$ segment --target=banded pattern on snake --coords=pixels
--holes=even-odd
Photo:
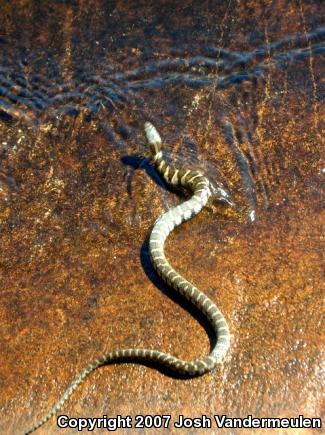
[[[163,177],[166,183],[176,187],[181,186],[191,191],[192,195],[188,200],[164,213],[156,220],[151,233],[149,243],[150,256],[155,269],[162,279],[199,309],[209,321],[217,337],[216,343],[210,354],[203,358],[188,362],[166,353],[151,349],[133,348],[116,350],[103,355],[91,363],[82,371],[76,377],[58,401],[43,418],[24,434],[30,434],[49,420],[62,406],[76,388],[87,375],[102,365],[116,361],[122,361],[133,360],[156,362],[178,373],[193,376],[201,375],[213,369],[224,357],[230,345],[230,338],[228,326],[224,317],[215,304],[203,293],[174,270],[166,259],[164,252],[164,244],[167,237],[175,227],[199,213],[206,204],[212,193],[212,186],[210,182],[201,172],[182,169],[172,169],[163,158],[161,138],[156,129],[151,123],[146,122],[144,128],[154,164],[157,170]],[[225,191],[218,187],[217,192],[219,200],[230,202]]]

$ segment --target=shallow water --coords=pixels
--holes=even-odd
[[[272,157],[267,156],[268,151],[260,150],[265,128],[262,124],[266,106],[280,112],[290,103],[291,93],[305,95],[305,109],[314,112],[313,127],[317,139],[322,140],[319,109],[323,93],[322,86],[318,79],[325,51],[325,29],[320,18],[309,14],[310,6],[300,4],[293,8],[298,22],[294,23],[290,16],[281,18],[281,27],[287,27],[285,32],[280,30],[277,15],[280,5],[274,4],[258,12],[260,17],[249,18],[249,11],[229,2],[223,16],[225,21],[213,23],[213,11],[206,29],[204,20],[193,20],[197,7],[204,15],[208,3],[200,9],[193,4],[186,7],[179,6],[178,12],[184,21],[179,29],[172,26],[172,11],[168,2],[164,6],[165,14],[159,15],[152,21],[144,17],[157,13],[157,8],[132,4],[121,11],[111,3],[96,7],[94,12],[82,3],[81,12],[76,4],[63,3],[65,14],[57,8],[36,5],[32,2],[21,7],[18,18],[14,6],[6,5],[7,18],[3,18],[5,29],[1,41],[0,66],[0,116],[5,126],[19,123],[33,131],[52,130],[54,122],[70,122],[81,114],[88,120],[97,119],[107,137],[123,156],[127,150],[139,151],[135,144],[142,133],[142,122],[148,118],[157,123],[167,143],[177,141],[176,149],[169,150],[172,157],[178,164],[202,166],[215,183],[220,182],[235,193],[242,192],[238,201],[245,210],[248,221],[256,218],[258,204],[266,208],[273,202],[272,191],[282,177],[288,176],[280,166],[283,162],[283,151],[274,150]],[[20,143],[15,139],[8,142],[4,132],[2,148],[5,154]],[[215,129],[220,130],[216,139],[222,141],[223,152],[218,150],[213,135]],[[8,181],[3,190],[10,189],[15,183]],[[34,18],[43,14],[47,17],[42,20]],[[199,120],[199,128],[195,128],[195,119]],[[89,28],[86,21],[90,19],[93,23]],[[57,28],[61,38],[54,36]],[[231,163],[228,169],[225,160]]]
[[[235,416],[250,413],[271,416],[305,413],[316,417],[321,411],[322,360],[324,355],[322,312],[324,208],[324,58],[325,48],[324,5],[317,1],[283,2],[231,1],[176,2],[54,1],[48,6],[37,1],[2,2],[0,18],[0,253],[1,279],[0,306],[2,336],[0,382],[3,387],[3,429],[15,434],[52,405],[74,374],[105,348],[139,345],[153,346],[193,358],[208,348],[204,321],[178,298],[159,281],[151,268],[145,240],[157,215],[183,198],[168,191],[149,163],[142,125],[147,119],[155,124],[164,140],[166,155],[172,164],[204,170],[215,185],[222,185],[231,195],[236,207],[232,209],[214,201],[194,220],[175,232],[167,244],[167,252],[174,265],[215,299],[230,323],[233,345],[225,365],[210,376],[184,383],[144,368],[119,366],[95,375],[67,406],[71,413],[169,413],[231,413]]]

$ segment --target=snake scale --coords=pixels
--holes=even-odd
[[[203,358],[188,362],[166,353],[151,349],[131,348],[116,350],[103,355],[91,363],[79,373],[57,402],[44,417],[35,424],[30,430],[26,431],[25,435],[30,434],[49,420],[61,407],[86,376],[102,365],[116,361],[148,361],[158,363],[180,374],[191,376],[201,375],[212,370],[217,364],[221,362],[229,347],[230,337],[228,326],[224,317],[215,304],[203,293],[184,278],[171,267],[164,254],[164,244],[166,239],[175,227],[199,213],[206,204],[212,193],[212,186],[209,180],[199,171],[172,169],[163,158],[161,138],[155,127],[147,121],[144,126],[146,136],[154,165],[167,184],[176,187],[182,187],[192,192],[192,196],[186,201],[164,213],[155,221],[149,240],[149,250],[152,263],[156,271],[165,282],[187,299],[202,312],[212,326],[217,338],[216,343],[209,355]],[[226,192],[219,187],[216,191],[220,200],[229,202]]]

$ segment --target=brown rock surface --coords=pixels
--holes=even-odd
[[[211,373],[196,379],[178,379],[154,368],[133,364],[106,365],[90,375],[61,410],[71,417],[172,414],[172,418],[221,415],[267,417],[324,416],[324,174],[324,3],[317,1],[179,1],[65,1],[42,2],[17,0],[2,3],[0,43],[0,242],[0,337],[1,433],[20,434],[48,411],[76,375],[86,365],[103,352],[123,347],[152,347],[189,359],[209,352],[209,330],[204,321],[156,277],[148,259],[146,240],[156,216],[180,200],[163,186],[148,163],[142,125],[147,118],[155,124],[165,140],[169,161],[204,170],[216,184],[218,179],[230,191],[237,206],[235,210],[212,202],[200,215],[173,233],[165,249],[172,264],[216,302],[229,322],[233,343],[223,365]],[[54,418],[37,432],[41,434],[60,433]],[[175,429],[171,423],[169,429],[154,430],[163,433],[198,433],[198,429]],[[236,434],[241,431],[226,429],[218,433]],[[311,429],[298,429],[300,434],[312,433]],[[134,428],[116,433],[136,433]],[[202,432],[217,433],[214,427]],[[282,429],[281,434],[298,432]],[[151,428],[138,433],[154,433]]]

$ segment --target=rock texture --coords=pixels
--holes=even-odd
[[[233,345],[222,366],[208,375],[193,379],[175,378],[153,367],[130,364],[111,365],[96,370],[76,391],[61,412],[72,417],[130,416],[171,414],[173,422],[182,414],[188,417],[221,415],[267,417],[324,417],[324,173],[324,5],[318,1],[178,1],[62,1],[43,2],[17,0],[3,3],[0,19],[0,331],[1,433],[19,434],[27,429],[55,403],[78,371],[103,352],[122,347],[152,347],[191,359],[208,352],[210,331],[201,316],[160,281],[150,265],[146,240],[156,216],[182,198],[167,190],[148,162],[142,126],[145,119],[154,122],[165,141],[167,157],[174,163],[203,169],[215,183],[220,182],[231,194],[236,205],[234,209],[213,202],[195,219],[183,225],[167,242],[166,251],[172,265],[215,300],[229,322]],[[198,429],[175,429],[171,423],[168,429],[155,429],[159,433],[198,434]],[[37,432],[44,435],[60,433],[54,418]],[[238,434],[240,430],[217,430],[214,426],[205,433]],[[117,433],[138,433],[134,427]],[[298,430],[300,434],[315,433],[307,428]],[[251,428],[249,433],[265,433]],[[277,433],[293,433],[288,428]],[[150,428],[139,433],[153,433]]]

